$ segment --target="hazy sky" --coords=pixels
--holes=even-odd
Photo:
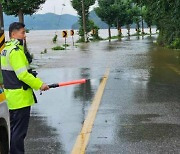
[[[51,13],[61,14],[62,11],[62,14],[68,14],[77,15],[76,11],[75,11],[71,5],[71,1],[70,3],[71,0],[46,0],[45,4],[42,5],[41,10],[40,10],[36,13],[41,14],[52,12]],[[98,5],[96,3],[96,5],[91,7],[91,10],[96,6]],[[64,8],[63,5],[63,4],[65,4]]]

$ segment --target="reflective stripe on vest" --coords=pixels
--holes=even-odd
[[[18,79],[17,76],[21,73],[27,70],[29,68],[25,67],[21,68],[18,70],[14,71],[10,64],[10,54],[12,51],[12,50],[17,48],[17,46],[14,46],[8,50],[3,50],[1,56],[4,56],[6,59],[7,65],[5,66],[1,66],[3,78],[4,86],[5,89],[18,89],[22,88],[23,84],[23,82]]]

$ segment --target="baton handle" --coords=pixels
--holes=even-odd
[[[47,86],[49,86],[49,88],[55,88],[59,87],[59,84],[51,84]]]

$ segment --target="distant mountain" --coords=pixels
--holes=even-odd
[[[79,29],[78,16],[68,15],[70,14],[59,15],[52,13],[47,13],[45,14],[35,14],[31,16],[25,16],[25,22],[26,26],[28,29],[39,30],[48,30],[65,29],[71,29],[71,28],[75,29]],[[101,29],[107,29],[108,27],[108,25],[104,22],[96,15],[95,11],[91,11],[89,16],[91,20],[93,20],[97,26]],[[5,30],[7,30],[11,22],[18,21],[18,17],[4,15]],[[137,26],[134,24],[132,24],[131,28],[135,28]],[[146,23],[145,26],[146,27],[147,27]]]
[[[90,12],[89,17],[92,21],[93,20],[96,25],[101,29],[107,29],[108,27],[108,25],[99,18],[96,14],[94,10]],[[79,23],[77,22],[72,26],[73,28],[74,29],[79,29]],[[131,28],[136,28],[136,24],[133,23],[131,26]],[[144,22],[144,27],[147,28],[147,24],[145,23]],[[125,27],[126,26],[122,27],[125,28]]]
[[[96,15],[95,11],[91,11],[89,15],[89,18],[94,21],[97,26],[101,29],[107,29],[108,27],[108,25],[104,22]],[[79,29],[79,23],[77,22],[71,27],[74,29]]]
[[[89,15],[89,18],[94,21],[97,26],[101,29],[107,29],[108,27],[108,25],[104,22],[96,15],[95,11],[91,11]]]
[[[77,16],[69,15],[70,14],[59,15],[51,13],[46,13],[48,14],[37,14],[30,16],[25,16],[25,22],[26,26],[28,29],[41,30],[46,30],[63,29],[71,29],[73,24],[77,22],[78,21],[78,17]],[[18,21],[18,19],[17,17],[4,15],[5,29],[7,30],[10,23],[15,22],[13,21]]]

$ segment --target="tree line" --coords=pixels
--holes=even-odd
[[[149,28],[149,32],[151,36],[152,32],[151,28],[153,24],[159,31],[159,35],[157,41],[160,45],[175,48],[180,48],[180,29],[179,31],[180,23],[180,0],[98,0],[98,7],[94,9],[96,13],[108,26],[109,39],[111,39],[111,28],[116,27],[118,31],[118,36],[121,37],[122,35],[121,31],[122,27],[126,27],[128,31],[128,36],[130,36],[130,28],[133,23],[137,24],[136,25],[136,29],[137,35],[144,35],[144,21]],[[98,30],[98,27],[92,22],[94,21],[89,20],[89,10],[90,6],[95,4],[95,0],[84,0],[85,7],[86,21],[86,33],[90,32],[94,28]],[[82,23],[82,12],[81,1],[77,0],[72,0],[71,2],[74,9],[77,10],[79,16],[80,30],[80,36],[83,37],[84,35]]]
[[[175,48],[180,49],[180,1],[178,0],[137,0],[135,1],[138,5],[140,4],[146,6],[147,10],[148,8],[149,15],[153,20],[152,19],[153,23],[157,26],[157,28],[159,31],[158,43],[163,46],[168,46],[172,48]]]
[[[120,29],[124,26],[128,29],[128,34],[130,37],[130,28],[133,23],[137,24],[136,25],[136,30],[138,35],[144,35],[144,22],[146,22],[150,30],[151,35],[151,26],[155,25],[159,31],[159,35],[157,41],[160,45],[164,46],[168,46],[172,48],[180,48],[180,29],[179,31],[180,23],[180,0],[98,0],[98,6],[95,10],[96,14],[109,26],[108,31],[109,35],[109,39],[111,39],[111,28],[116,26],[118,31],[118,35],[120,38],[122,34]],[[31,15],[41,8],[41,5],[45,3],[46,0],[22,0],[24,1],[17,0],[0,0],[1,5],[2,3],[3,11],[8,15],[14,15],[19,17],[20,22],[24,23],[24,15]],[[93,37],[98,38],[98,26],[95,25],[93,21],[89,19],[89,7],[95,4],[96,0],[84,0],[84,4],[86,27],[86,34],[92,30],[96,30],[96,34],[95,32]],[[79,22],[80,26],[79,33],[83,41],[84,33],[83,29],[82,8],[82,0],[71,0],[72,6],[77,12],[79,16]]]
[[[136,23],[136,30],[138,35],[143,34],[144,34],[144,20],[148,25],[150,29],[150,35],[152,32],[150,27],[154,24],[153,23],[150,17],[149,19],[148,10],[143,5],[139,5],[136,3],[130,0],[98,0],[98,7],[94,9],[96,13],[101,19],[101,20],[105,22],[108,26],[109,39],[111,39],[111,28],[113,27],[117,27],[118,32],[118,36],[120,37],[122,36],[121,29],[125,25],[128,31],[128,36],[130,36],[130,28],[133,23]],[[86,23],[87,27],[86,30],[87,34],[93,27],[97,29],[98,31],[98,27],[92,22],[94,21],[89,20],[89,10],[90,6],[95,4],[95,0],[84,0],[85,5]],[[80,16],[79,20],[80,26],[80,36],[84,37],[83,36],[82,25],[82,14],[81,1],[77,0],[72,0],[71,2],[74,9],[77,10],[79,16]],[[140,24],[142,24],[142,30],[140,30]]]

